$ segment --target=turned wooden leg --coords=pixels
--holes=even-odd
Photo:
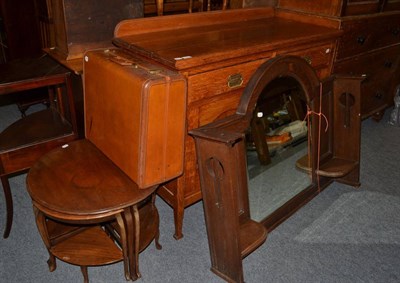
[[[81,267],[81,271],[83,275],[84,279],[84,283],[89,283],[89,279],[88,274],[87,266],[81,266],[80,269]]]
[[[160,16],[164,15],[163,14],[163,7],[164,1],[162,0],[156,0],[157,15]]]
[[[139,270],[138,262],[140,234],[140,223],[138,207],[135,204],[133,207],[129,207],[124,209],[123,214],[124,223],[126,230],[127,250],[129,265],[129,269],[131,280],[135,281],[136,280],[141,277]]]
[[[6,175],[2,175],[4,176],[1,176],[1,180],[3,188],[6,204],[6,215],[7,213],[6,225],[5,230],[3,236],[4,238],[8,238],[9,235],[11,230],[13,219],[13,204],[11,192],[9,183],[8,178]]]
[[[227,8],[228,1],[227,0],[223,0],[223,3],[222,10],[226,10]]]
[[[191,13],[192,13],[193,7],[193,0],[189,0],[189,7],[188,12]]]

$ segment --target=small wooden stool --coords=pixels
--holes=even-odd
[[[71,264],[80,266],[84,277],[84,282],[89,282],[87,271],[87,266],[97,266],[123,261],[126,280],[135,280],[140,277],[138,265],[138,255],[144,249],[155,239],[156,247],[161,248],[158,242],[159,232],[159,219],[158,212],[154,204],[156,186],[142,190],[89,141],[85,139],[70,143],[56,149],[45,155],[30,169],[27,179],[27,187],[32,200],[38,229],[50,255],[48,263],[50,271],[56,270],[56,258]]]

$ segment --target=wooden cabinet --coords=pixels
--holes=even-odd
[[[376,118],[380,118],[384,110],[393,103],[393,99],[396,86],[400,84],[400,80],[399,76],[400,68],[399,62],[400,58],[400,54],[399,50],[400,46],[400,13],[380,13],[369,16],[349,17],[343,18],[341,22],[341,29],[345,32],[338,46],[334,68],[334,72],[339,73],[348,73],[365,75],[366,79],[362,85],[362,101],[361,114],[364,119],[374,114]]]
[[[70,0],[47,0],[48,10],[48,20],[51,24],[50,28],[54,30],[55,36],[53,49],[58,55],[64,59],[69,60],[83,57],[83,54],[86,50],[112,46],[111,42],[114,28],[119,21],[126,19],[139,17],[143,17],[143,5],[141,1],[137,0],[88,0],[84,1]]]
[[[362,104],[361,111],[363,118],[365,118],[378,112],[383,111],[393,102],[393,95],[396,84],[399,84],[399,80],[395,80],[392,78],[398,78],[399,72],[399,63],[400,45],[398,45],[364,55],[351,57],[346,60],[342,60],[335,65],[335,72],[340,73],[362,74],[366,77],[362,85]]]

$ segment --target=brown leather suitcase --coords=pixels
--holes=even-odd
[[[183,164],[186,112],[186,81],[183,76],[164,67],[137,58],[118,49],[104,49],[87,52],[84,57],[84,92],[85,114],[85,136],[93,143],[134,181],[142,188],[165,182],[182,174]]]

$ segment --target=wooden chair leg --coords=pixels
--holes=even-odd
[[[6,223],[6,227],[3,236],[4,238],[8,238],[8,237],[10,233],[13,220],[13,203],[12,198],[9,181],[8,182],[8,177],[4,175],[5,176],[1,176],[1,181],[3,188],[5,198],[6,202],[6,212],[7,216]]]
[[[89,283],[89,279],[88,274],[87,266],[81,266],[80,269],[81,267],[81,271],[83,275],[84,279],[84,283]]]

